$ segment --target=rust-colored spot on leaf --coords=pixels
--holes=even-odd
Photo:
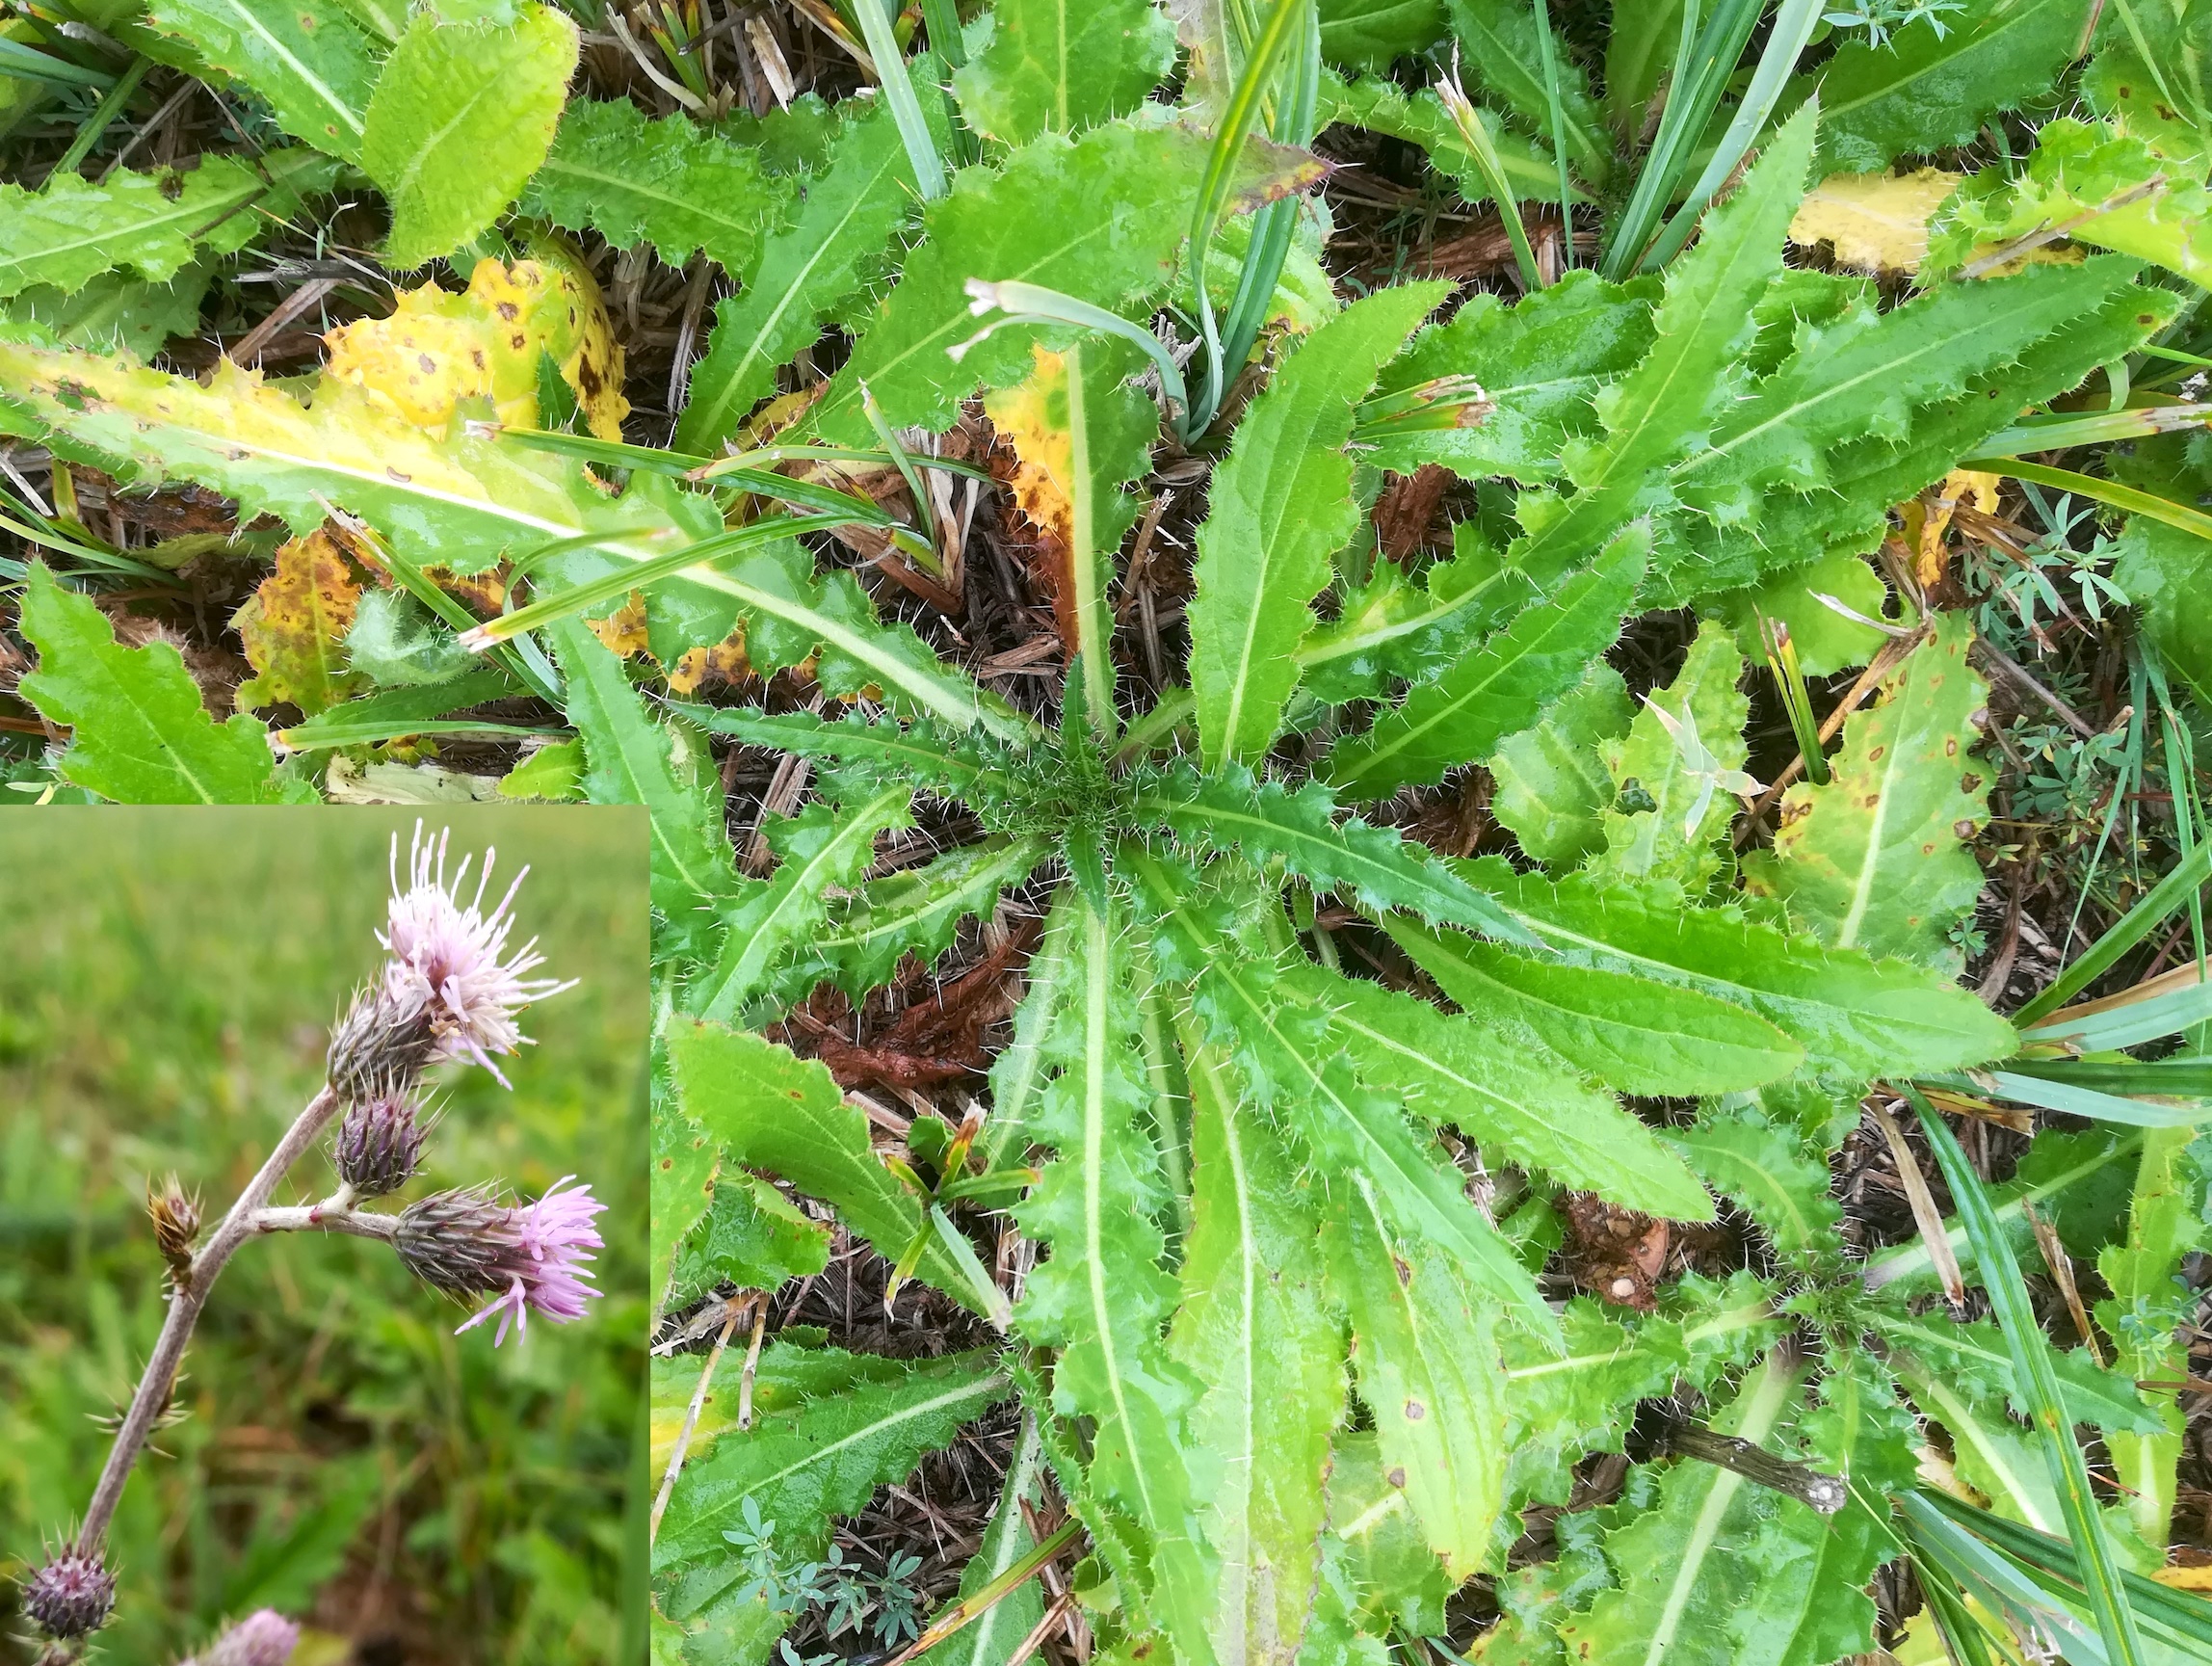
[[[341,641],[353,622],[360,594],[343,554],[328,535],[319,530],[305,539],[290,541],[277,549],[274,570],[232,619],[256,675],[237,690],[239,707],[254,710],[288,701],[312,716],[355,693],[364,680],[349,669]]]

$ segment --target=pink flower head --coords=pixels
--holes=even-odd
[[[501,1318],[493,1346],[503,1343],[512,1320],[519,1339],[525,1332],[527,1313],[533,1308],[554,1322],[567,1322],[584,1316],[587,1301],[601,1294],[587,1283],[592,1275],[580,1265],[594,1258],[585,1251],[602,1247],[603,1241],[592,1222],[607,1205],[593,1199],[588,1185],[563,1194],[560,1189],[575,1177],[566,1176],[533,1204],[507,1212],[501,1255],[489,1272],[506,1283],[489,1305],[456,1329],[457,1335],[497,1313]]]
[[[392,845],[392,887],[385,930],[377,937],[389,955],[383,977],[383,997],[402,1022],[426,1021],[438,1041],[433,1059],[468,1059],[484,1066],[504,1086],[510,1086],[491,1055],[514,1053],[530,1040],[520,1033],[515,1017],[529,1003],[573,987],[573,983],[524,976],[544,962],[532,939],[507,959],[506,942],[514,922],[508,911],[529,868],[518,873],[494,910],[486,914],[481,908],[496,853],[487,847],[473,898],[464,908],[459,900],[472,858],[465,856],[449,885],[446,875],[448,830],[426,841],[419,820],[410,848],[409,885],[401,888],[395,833]]]
[[[224,1635],[199,1659],[198,1666],[287,1666],[300,1639],[300,1627],[274,1609],[264,1608],[252,1613]]]

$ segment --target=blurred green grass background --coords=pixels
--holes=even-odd
[[[246,1245],[222,1277],[195,1335],[178,1398],[188,1413],[134,1473],[110,1542],[121,1587],[99,1659],[155,1666],[202,1644],[224,1617],[273,1605],[310,1625],[295,1666],[577,1666],[643,1662],[645,1499],[646,848],[643,810],[442,807],[434,810],[61,808],[0,817],[0,1619],[13,1619],[15,1575],[82,1511],[109,1442],[96,1421],[125,1405],[162,1320],[162,1265],[142,1207],[147,1177],[178,1171],[212,1226],[320,1082],[329,1021],[379,963],[390,835],[451,827],[453,858],[497,844],[496,890],[527,860],[515,939],[538,934],[550,974],[583,981],[524,1018],[539,1045],[505,1062],[512,1095],[479,1069],[434,1071],[444,1115],[406,1198],[498,1177],[528,1197],[574,1172],[608,1203],[596,1274],[606,1295],[581,1323],[530,1325],[527,1345],[491,1348],[491,1327],[453,1335],[465,1312],[414,1283],[382,1243],[287,1233]],[[277,1202],[311,1201],[331,1189],[327,1141],[279,1188]],[[30,1661],[33,1652],[8,1635],[0,1660]]]

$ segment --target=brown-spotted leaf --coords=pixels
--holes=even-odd
[[[361,596],[343,555],[326,532],[319,532],[285,542],[276,552],[275,569],[232,619],[256,675],[239,687],[236,700],[240,709],[261,709],[288,701],[312,716],[358,691],[367,680],[350,669],[342,645]]]

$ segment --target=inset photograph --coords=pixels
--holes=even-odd
[[[0,1662],[165,1666],[634,1666],[645,1659],[647,831],[642,809],[439,806],[417,808],[56,808],[0,819]]]

